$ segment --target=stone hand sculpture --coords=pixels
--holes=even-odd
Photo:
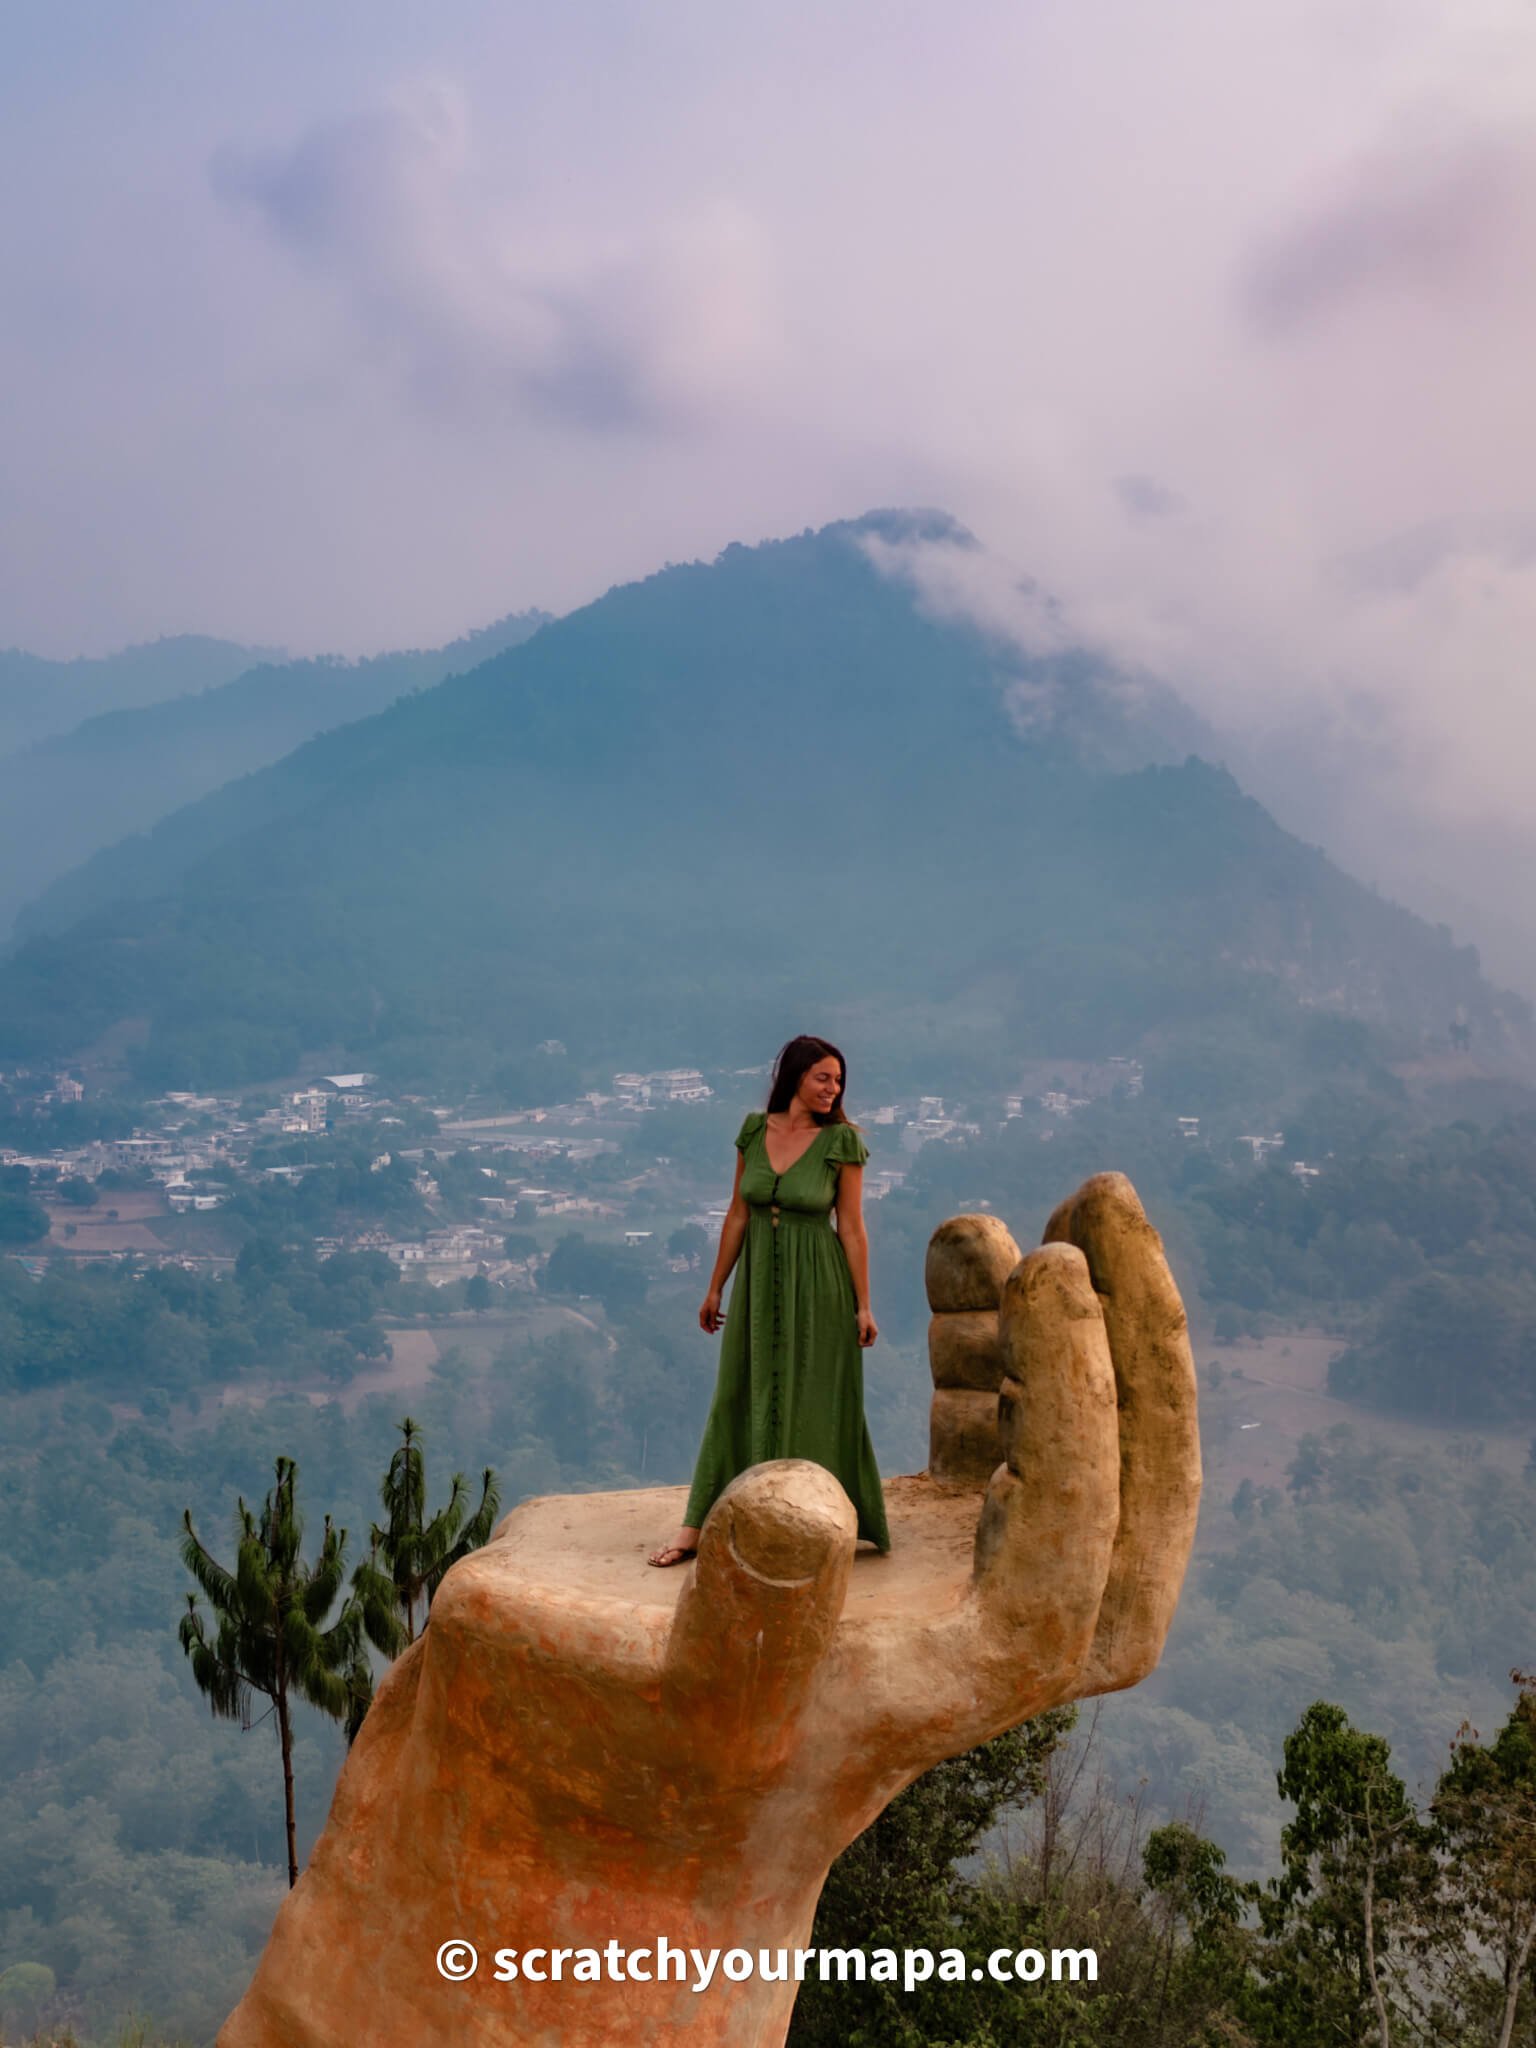
[[[1041,1247],[1025,1257],[995,1218],[957,1217],[936,1231],[927,1260],[936,1394],[930,1471],[888,1484],[892,1555],[856,1554],[853,1507],[829,1473],[803,1461],[775,1461],[741,1475],[710,1512],[692,1570],[647,1572],[643,1553],[677,1511],[677,1488],[531,1500],[508,1516],[489,1545],[455,1566],[436,1597],[428,1630],[387,1674],[347,1762],[311,1864],[283,1906],[249,1992],[219,2036],[220,2048],[409,2048],[638,2042],[781,2044],[796,1993],[793,1980],[654,1979],[658,1939],[686,1952],[804,1948],[829,1863],[919,1773],[1058,1703],[1135,1684],[1158,1660],[1192,1541],[1200,1484],[1194,1375],[1180,1297],[1129,1181],[1101,1174],[1055,1212]],[[610,1950],[648,1952],[622,1980],[582,1981],[568,1956],[559,1982],[498,1974],[497,1950]],[[479,1974],[451,1982],[435,1960],[445,1943],[473,1944]],[[468,1969],[463,1946],[444,1967]]]

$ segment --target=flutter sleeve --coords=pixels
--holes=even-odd
[[[764,1112],[752,1112],[746,1116],[734,1141],[737,1149],[744,1152],[753,1136],[764,1126],[766,1120]]]
[[[846,1164],[863,1166],[870,1156],[869,1149],[852,1125],[834,1125],[828,1140],[825,1155],[828,1164],[835,1166]]]

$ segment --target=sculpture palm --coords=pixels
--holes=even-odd
[[[567,1947],[793,1948],[804,1943],[830,1860],[927,1767],[1063,1701],[1136,1683],[1158,1659],[1192,1540],[1200,1484],[1194,1377],[1182,1307],[1156,1237],[1124,1177],[1101,1175],[1055,1212],[1043,1246],[1025,1258],[993,1218],[955,1218],[935,1233],[928,1262],[936,1400],[929,1472],[887,1485],[893,1555],[855,1557],[855,1513],[832,1475],[803,1461],[775,1461],[740,1476],[710,1511],[691,1574],[646,1574],[644,1548],[677,1499],[676,1488],[528,1501],[443,1582],[429,1630],[382,1682],[308,1871],[281,1911],[250,1991],[220,2036],[220,2048],[351,2048],[357,2043],[590,2044],[659,2037],[770,2048],[785,2036],[795,1984],[756,1977],[698,1994],[680,1983],[491,1981],[496,1948]],[[484,1961],[474,1982],[444,1982],[433,1957],[449,1938],[475,1943]],[[973,1475],[991,1469],[978,1521]]]

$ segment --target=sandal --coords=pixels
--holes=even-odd
[[[661,1568],[668,1568],[697,1557],[697,1549],[671,1545],[659,1549],[651,1554],[646,1561],[649,1565]]]

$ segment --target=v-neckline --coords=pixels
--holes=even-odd
[[[771,1152],[768,1145],[768,1124],[765,1116],[761,1132],[765,1160],[776,1181],[785,1178],[814,1147],[829,1126],[820,1126],[812,1138],[787,1168],[777,1169],[773,1167]]]

